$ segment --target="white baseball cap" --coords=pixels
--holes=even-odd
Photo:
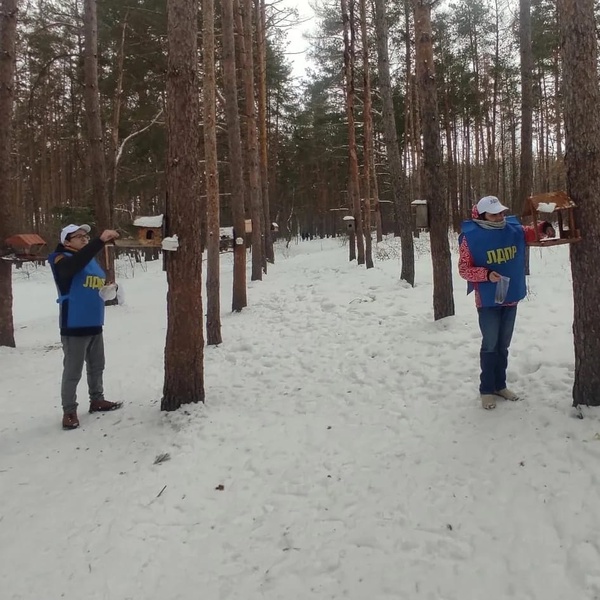
[[[505,206],[501,203],[497,197],[493,196],[486,196],[481,198],[477,204],[477,210],[480,215],[484,213],[497,214],[509,210],[509,208]]]
[[[79,225],[73,224],[69,224],[62,229],[60,233],[60,240],[61,244],[65,243],[67,236],[77,231],[82,230],[88,233],[91,231],[91,227],[86,224]]]

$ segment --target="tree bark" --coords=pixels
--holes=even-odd
[[[247,306],[246,269],[245,224],[244,193],[245,189],[242,156],[242,147],[237,87],[235,51],[234,18],[233,0],[221,0],[222,20],[224,88],[226,111],[231,189],[231,202],[234,232],[234,259],[233,278],[232,311],[238,312]]]
[[[11,159],[15,76],[15,61],[17,10],[17,0],[0,0],[0,113],[3,121],[0,127],[0,248],[3,244],[4,240],[17,232],[12,230],[14,222],[13,172]],[[0,259],[0,346],[15,347],[13,312],[12,273],[12,262]]]
[[[399,230],[401,241],[401,279],[414,286],[415,271],[414,252],[414,246],[412,234],[412,219],[410,199],[405,190],[405,182],[398,142],[391,84],[388,38],[388,27],[385,0],[375,0],[375,6],[379,76],[379,88],[382,99],[384,136],[391,179],[394,202],[398,212]]]
[[[518,211],[522,211],[527,198],[533,193],[533,161],[532,136],[533,114],[533,58],[531,40],[531,0],[520,0],[519,35],[521,66],[520,64],[521,82],[521,143],[520,164],[519,197],[514,204]],[[526,250],[526,274],[530,275],[530,249],[529,246]]]
[[[533,167],[532,144],[533,96],[533,64],[531,22],[531,0],[520,0],[519,34],[521,63],[520,67],[521,79],[521,147],[519,200],[516,204],[520,212],[526,200],[533,192]]]
[[[371,87],[369,59],[369,50],[367,26],[366,0],[359,0],[360,6],[361,33],[362,43],[363,71],[363,120],[364,124],[363,157],[363,172],[364,210],[365,220],[364,224],[365,230],[365,261],[367,269],[373,268],[371,221],[371,167],[373,152],[373,133]]]
[[[84,79],[85,85],[84,98],[90,155],[91,178],[97,228],[101,231],[112,227],[112,218],[109,201],[103,131],[102,127],[98,81],[98,50],[97,7],[96,0],[84,0]],[[108,281],[115,281],[114,256],[107,253],[101,257]],[[106,255],[112,258],[105,260]]]
[[[119,137],[119,129],[123,90],[125,43],[129,11],[127,11],[122,25],[120,42],[117,60],[117,80],[115,92],[112,123],[111,138],[111,169],[110,178],[109,205],[111,214],[113,214],[117,193]]]
[[[440,130],[432,39],[431,14],[431,5],[425,0],[413,0],[415,12],[416,56],[417,77],[419,89],[419,103],[421,111],[421,125],[423,137],[423,160],[426,197],[429,203],[431,252],[433,265],[433,304],[435,321],[454,314],[454,307],[451,258],[448,233],[449,227],[449,213],[444,191],[445,186],[440,139]]]
[[[355,57],[354,46],[354,27],[353,12],[354,0],[350,0],[350,11],[347,0],[341,0],[342,17],[344,29],[344,51],[346,106],[346,110],[348,122],[349,174],[348,192],[355,222],[355,238],[357,250],[357,263],[360,265],[365,263],[365,252],[360,195],[359,173],[356,140],[354,109],[355,87],[354,79],[355,75],[354,68]],[[352,245],[350,251],[350,260],[352,260]]]
[[[202,10],[203,32],[202,38],[203,48],[204,90],[204,134],[207,210],[207,256],[207,305],[206,332],[208,345],[217,345],[222,343],[220,309],[220,223],[219,182],[217,148],[216,119],[215,37],[214,30],[215,19],[214,0],[202,0]]]
[[[269,184],[268,151],[267,93],[266,68],[266,13],[265,0],[255,0],[256,8],[257,36],[257,51],[258,61],[257,68],[258,90],[258,114],[260,157],[260,175],[262,199],[265,225],[264,230],[264,244],[265,260],[273,264],[275,259],[271,229],[272,220],[270,213]]]
[[[600,245],[600,201],[598,197],[600,186],[600,119],[593,107],[600,106],[600,93],[597,66],[597,43],[594,10],[594,0],[558,0],[562,46],[567,180],[568,194],[578,207],[577,212],[582,241],[571,246],[571,264],[574,300],[574,321],[573,325],[575,356],[575,372],[573,392],[573,405],[589,404],[596,406],[600,405],[600,370],[597,365],[600,354],[600,310],[598,302],[600,295],[600,279],[598,275],[598,249]]]
[[[251,280],[262,280],[263,264],[263,233],[264,215],[261,192],[257,121],[256,116],[254,80],[252,0],[242,0],[240,2],[244,34],[242,55],[244,63],[242,67],[245,86],[245,100],[248,150],[249,194],[252,222],[252,267]]]
[[[168,0],[167,9],[169,52],[167,74],[167,232],[179,237],[179,249],[168,254],[166,264],[168,286],[167,301],[167,330],[165,350],[165,377],[161,410],[174,411],[183,404],[204,401],[203,353],[204,349],[202,297],[202,256],[200,235],[201,217],[204,208],[200,200],[199,141],[199,103],[197,61],[197,28],[198,6],[197,0]]]

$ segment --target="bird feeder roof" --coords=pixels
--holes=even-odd
[[[12,236],[5,240],[5,244],[11,248],[20,249],[25,249],[29,248],[33,246],[42,245],[42,246],[46,244],[45,240],[36,234],[18,234]]]
[[[537,194],[529,197],[525,205],[522,215],[523,217],[532,216],[532,212],[551,213],[557,210],[563,210],[575,207],[575,203],[571,200],[565,192],[561,191],[552,192]]]
[[[137,227],[148,228],[158,228],[162,227],[163,223],[163,214],[155,216],[140,216],[134,220],[133,225]]]

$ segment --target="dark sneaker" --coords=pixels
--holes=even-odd
[[[67,412],[69,413],[64,413],[62,422],[62,426],[63,430],[70,430],[75,429],[79,427],[79,422],[78,417],[76,412]]]
[[[106,412],[116,410],[122,407],[122,402],[112,402],[104,400],[94,400],[90,402],[89,413],[100,412]]]

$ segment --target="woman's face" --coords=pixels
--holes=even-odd
[[[495,214],[489,213],[485,213],[485,220],[492,222],[501,222],[503,221],[505,217],[505,212],[500,212],[502,213]]]

